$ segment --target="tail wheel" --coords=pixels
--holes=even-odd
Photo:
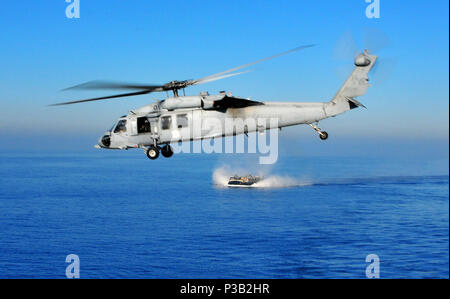
[[[171,146],[170,145],[166,145],[161,148],[161,152],[164,157],[167,158],[171,157],[173,154],[173,150]]]
[[[321,133],[320,131],[319,136],[321,140],[325,140],[328,139],[328,133],[324,131],[322,132]]]
[[[159,156],[159,151],[158,147],[152,146],[147,150],[147,152],[146,153],[148,158],[152,160],[154,160],[158,158]]]

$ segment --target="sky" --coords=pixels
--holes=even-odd
[[[87,81],[100,79],[130,82],[159,84],[174,80],[182,80],[202,77],[305,44],[317,44],[314,47],[253,66],[250,73],[190,88],[186,91],[193,95],[205,90],[214,93],[223,90],[232,91],[234,95],[264,101],[330,101],[352,69],[352,57],[336,57],[336,44],[346,35],[352,32],[359,47],[363,50],[366,29],[375,30],[390,40],[389,46],[379,50],[379,64],[367,94],[359,99],[368,109],[358,109],[322,122],[321,126],[332,136],[346,140],[361,138],[372,141],[391,140],[406,144],[416,143],[441,148],[448,156],[449,118],[449,40],[448,1],[392,1],[380,0],[380,19],[366,18],[366,0],[270,1],[196,1],[80,0],[80,19],[67,19],[65,11],[68,4],[64,0],[40,1],[9,1],[3,2],[0,13],[0,97],[2,105],[0,123],[1,148],[39,147],[45,143],[57,148],[66,146],[91,147],[102,133],[128,111],[165,97],[163,93],[91,103],[50,108],[47,104],[109,94],[94,92],[60,92],[64,88]],[[287,129],[286,137],[316,138],[308,126]]]

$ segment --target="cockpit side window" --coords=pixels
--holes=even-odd
[[[164,116],[162,117],[161,118],[161,124],[162,130],[167,130],[171,128],[171,120],[172,120],[171,116]]]
[[[127,131],[126,126],[127,121],[124,119],[122,120],[120,120],[117,125],[114,131],[114,133],[123,133]]]

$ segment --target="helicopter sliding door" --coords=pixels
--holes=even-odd
[[[137,120],[137,133],[140,134],[146,134],[151,133],[151,127],[149,119],[146,117],[138,117]]]
[[[179,112],[174,112],[161,115],[160,120],[160,141],[164,143],[167,142],[177,142],[191,139],[192,117],[192,111],[181,111]]]

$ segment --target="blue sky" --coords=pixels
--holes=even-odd
[[[392,42],[390,46],[379,52],[381,62],[397,61],[390,75],[377,83],[376,77],[366,96],[359,98],[369,109],[353,111],[323,122],[322,127],[336,137],[353,138],[391,139],[422,142],[439,141],[448,149],[449,93],[449,46],[448,1],[381,1],[381,19],[368,19],[365,15],[366,4],[364,0],[332,1],[157,1],[81,0],[81,19],[67,19],[64,12],[67,4],[64,0],[48,1],[5,1],[0,12],[0,96],[2,103],[0,126],[2,138],[9,147],[22,146],[28,136],[57,143],[61,136],[73,136],[81,147],[91,147],[93,143],[121,115],[154,99],[163,99],[163,93],[105,102],[48,108],[47,104],[99,95],[95,92],[59,92],[63,88],[89,80],[102,79],[149,83],[163,83],[176,79],[181,80],[205,76],[304,44],[315,43],[316,47],[286,56],[252,67],[253,72],[237,77],[223,80],[189,89],[191,95],[207,89],[211,93],[226,89],[237,95],[257,100],[290,101],[329,101],[344,81],[337,70],[343,65],[352,68],[352,61],[336,61],[333,51],[338,39],[347,32],[352,31],[362,48],[362,36],[364,28],[375,28],[383,32]],[[313,138],[309,128],[301,127],[285,133]]]

